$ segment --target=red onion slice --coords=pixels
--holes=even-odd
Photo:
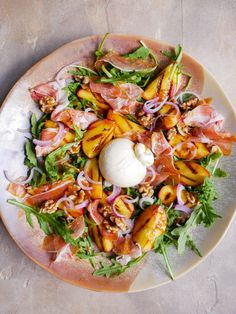
[[[56,145],[57,143],[62,141],[64,134],[65,129],[63,124],[59,122],[58,121],[59,128],[58,132],[55,137],[51,140],[44,140],[46,141],[34,139],[33,142],[34,144],[42,147],[49,146],[54,145],[52,144]]]
[[[119,213],[116,209],[115,204],[116,206],[116,202],[119,198],[123,197],[119,195],[117,196],[116,196],[112,204],[112,210],[114,215],[119,218],[125,218],[125,216]]]
[[[88,206],[89,202],[89,200],[86,200],[81,203],[74,206],[74,210],[80,210]]]
[[[165,99],[161,102],[157,102],[157,99],[159,98],[156,98],[145,102],[144,106],[143,107],[144,112],[152,114],[155,113],[161,109],[166,102],[167,100],[167,98]],[[154,107],[156,108],[151,108]]]
[[[129,234],[132,230],[134,225],[134,220],[129,219],[125,219],[125,222],[127,226],[127,229],[124,231],[120,233],[123,235]]]
[[[110,203],[113,202],[116,197],[120,194],[121,190],[121,188],[114,185],[113,184],[113,189],[112,193],[105,199]]]
[[[154,180],[156,176],[156,172],[154,168],[151,166],[147,168],[147,173],[143,181],[141,182],[142,184],[147,183],[152,183]],[[149,176],[150,178],[148,181]]]
[[[81,171],[78,176],[77,178],[77,182],[78,184],[81,188],[82,189],[88,191],[94,190],[93,189],[92,187],[88,187],[83,184],[81,180],[82,180],[86,179],[84,177],[84,171]]]
[[[72,209],[74,208],[74,204],[72,200],[68,197],[64,197],[66,196],[62,197],[59,199],[57,201],[55,205],[55,207],[58,207],[62,202],[66,202],[68,206],[68,209]]]
[[[180,99],[181,104],[183,101],[182,96],[186,94],[190,94],[196,97],[200,100],[203,98],[198,94],[196,92],[188,91],[184,91],[182,92],[173,98],[176,100],[180,98]]]
[[[85,166],[84,177],[85,175],[86,180],[90,183],[98,185],[102,185],[102,182],[98,181],[96,181],[90,178],[86,172],[88,168],[88,161]]]
[[[30,171],[30,173],[27,179],[19,181],[20,180],[14,179],[11,178],[6,170],[3,171],[5,178],[10,182],[15,184],[24,185],[28,183],[32,180],[35,170],[36,171],[40,173],[42,176],[43,172],[37,167],[33,167]]]
[[[127,195],[123,195],[125,196],[121,196],[119,197],[124,198],[124,202],[128,204],[132,204],[137,202],[139,199],[138,195],[135,199],[134,197],[134,199]]]
[[[91,217],[96,224],[99,225],[103,222],[103,218],[100,213],[99,213],[97,208],[99,203],[99,200],[94,200],[93,202],[88,205],[88,211]]]
[[[139,205],[143,210],[144,208],[144,203],[150,203],[151,206],[154,202],[154,199],[150,197],[142,197],[139,201]]]
[[[179,204],[175,205],[174,209],[180,211],[187,213],[185,214],[190,214],[192,211],[192,209],[184,205],[177,205]]]
[[[182,184],[178,184],[177,187],[177,201],[179,205],[184,205],[184,203],[182,199],[182,193],[185,189],[183,185]]]

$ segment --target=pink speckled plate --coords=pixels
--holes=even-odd
[[[32,229],[26,224],[24,215],[21,210],[7,204],[6,200],[12,196],[6,191],[7,183],[2,174],[0,182],[0,211],[2,220],[12,237],[21,249],[35,262],[53,274],[64,280],[88,289],[100,291],[112,291],[133,292],[152,288],[171,281],[165,271],[161,256],[151,253],[140,265],[113,279],[95,277],[91,276],[91,266],[86,262],[73,259],[62,259],[56,262],[52,262],[49,255],[41,249],[42,241],[44,235],[37,225]],[[0,174],[5,170],[10,170],[16,177],[25,174],[26,169],[23,165],[24,155],[23,150],[24,134],[17,132],[18,128],[23,129],[29,127],[29,111],[34,112],[39,115],[40,113],[35,104],[31,99],[28,92],[28,88],[42,82],[50,80],[60,68],[75,61],[86,59],[92,60],[94,52],[102,36],[92,36],[68,43],[34,65],[15,85],[10,92],[1,108],[0,123],[1,127],[0,134]],[[215,205],[222,216],[211,229],[207,230],[203,228],[196,232],[196,239],[199,247],[204,257],[213,250],[224,234],[233,218],[235,205],[235,185],[236,171],[234,166],[235,150],[231,156],[223,161],[224,167],[230,176],[226,179],[217,183],[220,188],[219,198]],[[185,71],[193,74],[193,79],[191,89],[201,93],[204,97],[211,96],[214,100],[214,106],[225,116],[227,128],[232,131],[236,132],[236,117],[232,106],[217,83],[207,70],[189,56],[184,55],[183,62]],[[159,53],[160,49],[165,49],[172,46],[140,36],[122,35],[109,35],[105,45],[106,50],[112,48],[120,53],[127,53],[139,46],[139,40],[142,40],[157,53],[161,61],[161,66],[166,65],[167,59]],[[174,250],[170,250],[170,259],[173,266],[175,277],[179,277],[191,269],[204,259],[197,256],[191,252],[187,252],[184,256],[178,256]]]

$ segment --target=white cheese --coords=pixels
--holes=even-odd
[[[106,180],[117,186],[122,187],[131,187],[136,185],[140,183],[144,178],[146,174],[146,165],[151,165],[152,157],[150,157],[150,153],[147,150],[146,146],[142,144],[144,147],[137,146],[138,153],[135,152],[135,144],[128,139],[120,138],[113,140],[106,145],[101,152],[99,158],[99,165],[101,173]],[[146,155],[142,158],[143,154]],[[142,149],[143,153],[140,153]]]

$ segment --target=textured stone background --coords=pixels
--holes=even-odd
[[[236,104],[236,0],[122,0],[11,0],[0,0],[0,50],[1,54],[0,101],[2,101],[13,84],[31,65],[61,45],[74,39],[93,34],[102,34],[106,32],[139,34],[148,36],[175,44],[179,43],[183,45],[185,50],[198,60],[211,71],[234,104]],[[223,313],[232,314],[236,312],[235,290],[236,286],[236,221],[234,220],[226,236],[214,252],[197,268],[176,282],[153,290],[134,294],[118,294],[96,293],[83,290],[60,281],[31,262],[15,245],[0,222],[0,314],[37,313],[124,313],[183,313]]]

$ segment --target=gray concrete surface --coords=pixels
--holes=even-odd
[[[0,0],[0,45],[1,61],[0,84],[0,101],[2,101],[13,84],[29,67],[41,58],[68,41],[92,34],[109,32],[138,34],[152,37],[175,44],[179,43],[183,45],[185,50],[197,59],[211,71],[221,85],[232,102],[236,105],[236,0],[230,0],[145,0],[72,0]],[[236,220],[234,220],[226,236],[214,252],[201,265],[179,280],[168,285],[148,291],[134,294],[120,294],[95,293],[77,288],[56,279],[29,260],[17,247],[10,237],[0,222],[0,314],[36,313],[82,313],[163,313],[167,314],[222,313],[232,314],[236,312],[236,300],[235,296],[236,282]]]

